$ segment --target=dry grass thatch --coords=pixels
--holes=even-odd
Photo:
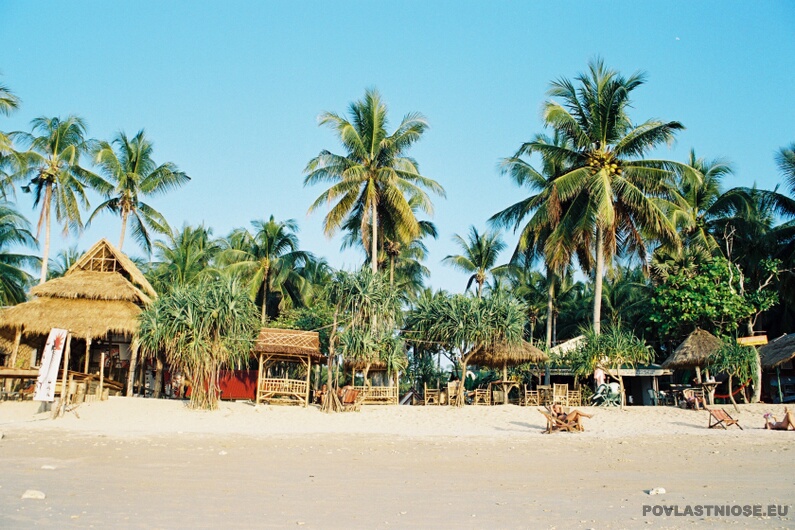
[[[260,354],[275,354],[300,357],[309,356],[316,360],[320,360],[324,358],[320,351],[319,337],[318,333],[314,332],[284,329],[274,328],[262,328],[256,341],[254,348],[254,352]]]
[[[76,271],[111,272],[118,272],[138,287],[151,298],[155,298],[157,295],[154,289],[137,267],[127,256],[117,249],[106,239],[102,238],[77,260],[67,272],[65,276],[72,274]]]
[[[722,341],[710,333],[700,329],[698,329],[690,334],[662,364],[662,368],[678,369],[704,366],[708,361],[710,356],[717,352],[722,346]]]
[[[771,369],[792,359],[795,358],[795,334],[788,334],[780,337],[770,342],[766,345],[760,348],[759,352],[763,369]]]
[[[473,364],[498,368],[506,365],[513,366],[528,363],[538,363],[548,361],[548,356],[544,352],[526,341],[522,341],[520,345],[514,346],[500,345],[490,350],[481,350],[475,353],[469,361]]]
[[[126,300],[101,300],[50,298],[38,298],[28,302],[0,310],[0,321],[4,328],[24,328],[25,334],[47,335],[52,328],[68,329],[74,336],[82,338],[103,338],[109,333],[133,335],[138,331],[138,316],[142,310],[138,305]]]
[[[352,370],[359,371],[363,371],[367,366],[366,361],[362,360],[346,360],[343,365],[343,371],[349,372]],[[387,371],[387,367],[385,363],[381,360],[377,360],[370,363],[369,372],[372,373],[372,372]]]
[[[31,289],[31,294],[40,297],[71,299],[114,300],[124,300],[142,305],[148,305],[152,300],[139,289],[117,272],[99,272],[80,270],[74,270],[64,277],[53,279]]]
[[[15,340],[15,331],[10,328],[0,328],[0,354],[12,355],[13,353]],[[26,368],[30,363],[35,348],[25,342],[24,337],[20,344],[17,359],[17,364],[14,368]],[[10,361],[10,356],[7,360]]]

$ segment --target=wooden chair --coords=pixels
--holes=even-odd
[[[572,390],[567,392],[567,396],[568,406],[581,406],[581,390]]]
[[[739,424],[738,420],[733,419],[724,409],[713,409],[705,408],[710,414],[708,428],[715,428],[719,426],[726,430],[729,426],[734,425],[743,430],[742,426]]]
[[[491,393],[488,388],[478,388],[474,390],[473,396],[473,400],[472,405],[478,405],[480,404],[485,405],[491,405]]]
[[[440,396],[441,393],[439,388],[433,388],[429,389],[426,384],[424,384],[423,403],[425,405],[433,405],[431,404],[440,405]]]
[[[564,421],[551,414],[549,411],[538,409],[541,414],[547,419],[547,427],[544,433],[549,434],[555,432],[559,432],[563,431],[568,432],[580,432],[580,428],[577,421]]]
[[[343,407],[343,411],[359,411],[364,400],[364,394],[357,390],[352,389],[348,387],[343,394],[341,402]]]
[[[458,388],[461,381],[451,381],[453,382],[448,382],[447,387],[447,404],[453,406],[458,405]]]
[[[553,398],[553,390],[551,385],[538,385],[537,390],[539,394],[539,404],[545,406],[551,405]]]
[[[553,399],[552,404],[558,404],[564,406],[569,406],[568,397],[568,384],[554,384],[553,389]]]
[[[524,384],[523,393],[522,405],[527,406],[536,406],[540,405],[540,396],[538,390],[528,390],[528,386]]]

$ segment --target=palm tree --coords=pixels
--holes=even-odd
[[[437,182],[421,175],[416,161],[405,155],[409,147],[420,139],[427,127],[426,119],[419,113],[407,114],[393,133],[387,134],[387,108],[378,92],[374,89],[366,91],[363,99],[351,104],[349,110],[350,120],[329,111],[320,115],[320,125],[328,125],[337,133],[346,151],[345,155],[338,155],[324,150],[307,164],[304,185],[328,182],[334,183],[310,206],[310,213],[326,204],[334,203],[324,220],[324,232],[329,236],[334,234],[357,208],[361,211],[360,231],[365,248],[369,248],[372,272],[378,271],[379,237],[379,223],[385,210],[389,213],[402,240],[409,240],[419,236],[421,230],[410,201],[415,201],[416,208],[428,214],[432,214],[432,204],[425,189],[444,197],[444,190]]]
[[[40,284],[46,281],[50,243],[50,229],[51,207],[54,206],[56,221],[63,224],[64,236],[71,230],[78,232],[83,228],[80,209],[90,207],[85,187],[93,188],[101,193],[107,193],[111,186],[98,176],[80,166],[80,158],[90,151],[92,142],[86,138],[86,126],[84,121],[76,116],[69,116],[65,119],[42,117],[32,120],[32,134],[20,132],[12,133],[14,138],[22,142],[29,150],[23,154],[25,163],[23,169],[16,178],[30,181],[21,189],[34,194],[34,208],[40,206],[41,210],[37,227],[37,239],[43,227],[45,236],[41,266]]]
[[[314,259],[311,253],[300,250],[297,236],[298,226],[294,219],[278,222],[271,215],[268,221],[253,221],[254,234],[243,228],[236,229],[229,236],[230,245],[221,255],[221,260],[229,265],[230,272],[240,275],[250,282],[251,296],[252,300],[261,300],[261,322],[264,323],[267,318],[278,316],[279,307],[285,298],[289,298],[295,306],[301,306],[311,284],[298,274],[298,269]]]
[[[9,171],[11,171],[10,166],[15,154],[11,140],[8,135],[0,131],[0,198],[5,199],[7,190],[8,189],[12,191]],[[0,83],[0,114],[8,116],[18,108],[20,102],[18,97],[12,93],[8,87]]]
[[[784,177],[790,192],[795,197],[795,142],[789,146],[780,149],[776,156],[776,161],[778,166]]]
[[[35,240],[30,232],[27,220],[15,210],[12,204],[4,201],[0,201],[0,306],[14,305],[25,301],[27,289],[33,278],[25,271],[25,267],[34,267],[39,265],[38,258],[15,251],[19,246],[33,248],[36,244]]]
[[[217,274],[217,270],[211,266],[220,249],[219,243],[212,239],[212,229],[206,228],[202,225],[195,227],[184,225],[181,231],[169,234],[166,241],[155,241],[155,246],[157,261],[150,266],[147,277],[152,284],[159,293],[169,292],[178,287],[192,284]]]
[[[140,130],[131,140],[122,131],[113,139],[112,144],[101,142],[94,152],[95,162],[112,184],[113,188],[107,195],[107,200],[98,206],[87,220],[89,224],[100,212],[107,211],[121,216],[122,223],[118,249],[122,250],[128,219],[132,219],[132,228],[135,239],[147,253],[151,254],[151,241],[148,230],[163,234],[169,233],[170,229],[164,217],[140,198],[164,193],[180,186],[191,179],[170,162],[157,165],[152,158],[153,144],[146,138],[144,130]]]
[[[481,298],[482,288],[487,279],[488,275],[495,273],[497,259],[506,246],[498,232],[486,231],[481,235],[475,227],[471,225],[469,236],[466,240],[459,235],[454,235],[453,239],[462,250],[463,254],[446,256],[442,261],[461,271],[471,274],[466,287],[467,291],[474,281],[477,285],[477,296]]]
[[[82,255],[84,252],[78,251],[77,246],[73,245],[68,248],[60,250],[48,269],[48,279],[52,279],[62,277]]]
[[[631,104],[630,93],[645,82],[645,74],[637,73],[627,78],[612,70],[607,69],[600,58],[589,63],[589,73],[578,75],[576,83],[564,78],[552,83],[548,93],[554,99],[545,103],[543,112],[546,124],[561,135],[572,146],[562,146],[547,142],[531,141],[522,146],[517,155],[541,154],[568,169],[565,173],[548,184],[561,202],[572,201],[578,222],[569,225],[559,224],[554,231],[559,234],[573,230],[582,243],[594,244],[595,270],[593,320],[594,332],[599,333],[601,317],[602,285],[606,259],[612,259],[620,245],[646,260],[646,241],[653,239],[669,244],[676,244],[677,234],[674,224],[665,214],[677,208],[672,200],[676,198],[675,175],[680,174],[697,181],[698,175],[685,165],[670,161],[645,159],[647,153],[661,145],[672,142],[677,131],[684,128],[679,122],[650,120],[636,126],[626,113]]]

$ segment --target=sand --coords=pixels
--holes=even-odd
[[[58,420],[37,413],[38,403],[0,402],[0,528],[50,527],[211,528],[671,528],[795,528],[795,477],[792,451],[795,433],[762,430],[762,412],[781,414],[782,406],[742,405],[740,413],[727,409],[746,429],[708,430],[708,413],[661,407],[636,407],[625,410],[582,408],[596,416],[586,422],[587,433],[543,435],[544,419],[534,408],[508,406],[451,408],[447,407],[368,406],[358,413],[325,415],[315,408],[255,406],[245,403],[223,403],[219,411],[192,412],[180,401],[118,398],[82,405]],[[786,517],[656,516],[643,513],[644,506],[719,505],[780,505],[789,508]],[[45,493],[43,500],[21,498],[28,489]],[[667,493],[650,497],[648,490],[662,486]]]

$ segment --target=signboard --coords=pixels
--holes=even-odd
[[[34,400],[52,402],[54,399],[55,388],[61,359],[68,334],[67,330],[53,328],[50,333],[43,351],[39,373],[36,384],[34,396]]]
[[[769,344],[768,343],[767,335],[755,335],[757,336],[743,337],[737,339],[737,344],[751,346],[756,346]]]

